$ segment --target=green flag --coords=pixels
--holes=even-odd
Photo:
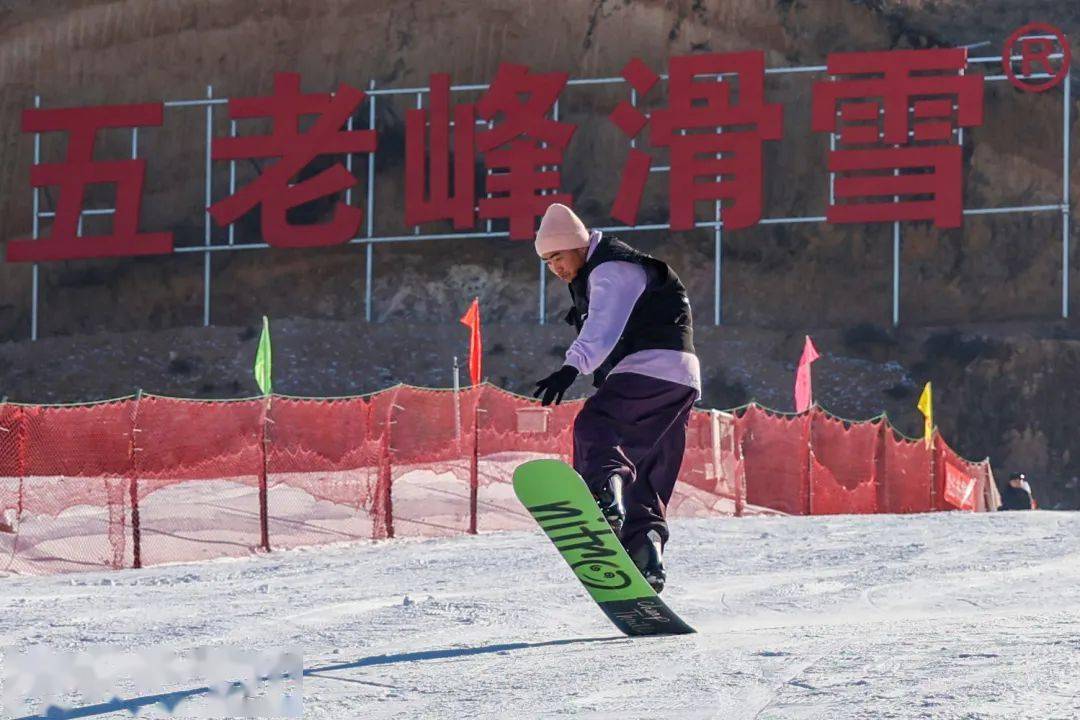
[[[263,328],[257,351],[254,368],[255,379],[262,393],[267,396],[272,393],[272,379],[271,346],[268,318],[263,315]]]

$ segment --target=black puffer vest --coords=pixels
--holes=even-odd
[[[617,239],[603,237],[584,266],[568,286],[574,306],[566,316],[566,321],[580,333],[589,311],[588,280],[592,271],[603,262],[614,261],[632,262],[643,267],[647,276],[646,288],[635,304],[624,330],[610,354],[595,371],[593,383],[598,388],[614,366],[630,354],[649,349],[667,349],[694,353],[691,310],[685,288],[673,270],[664,262],[638,251]]]

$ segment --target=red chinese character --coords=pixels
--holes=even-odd
[[[835,201],[827,210],[827,220],[832,223],[887,222],[906,220],[931,220],[941,228],[959,227],[962,222],[962,150],[954,140],[954,128],[981,126],[983,118],[983,77],[962,74],[966,64],[965,48],[830,54],[827,71],[833,75],[848,75],[860,77],[816,82],[813,91],[812,128],[818,132],[839,132],[838,149],[830,152],[828,169],[837,175],[834,182]],[[835,203],[857,199],[862,202]]]
[[[311,225],[290,225],[286,216],[288,209],[343,191],[357,184],[356,179],[340,162],[293,186],[290,179],[319,155],[374,152],[376,148],[375,130],[342,131],[348,118],[364,101],[365,93],[342,83],[336,94],[301,94],[299,74],[279,73],[275,75],[273,97],[230,99],[229,110],[231,119],[271,116],[273,120],[273,134],[230,138],[215,138],[211,157],[216,160],[275,157],[280,159],[234,195],[213,204],[208,210],[218,225],[228,225],[261,202],[262,233],[267,243],[277,247],[311,247],[345,243],[355,235],[363,218],[362,209],[338,201],[330,222]],[[299,119],[306,115],[320,116],[309,131],[300,133]]]
[[[782,138],[783,112],[781,105],[764,103],[764,52],[756,51],[735,53],[694,55],[670,58],[669,108],[655,111],[650,119],[624,101],[610,117],[625,134],[634,138],[651,119],[650,137],[653,147],[670,147],[669,197],[671,230],[687,230],[694,227],[696,201],[731,200],[720,212],[725,228],[736,229],[755,225],[761,218],[763,186],[762,142]],[[612,217],[634,225],[651,162],[647,153],[632,149],[612,212]],[[639,94],[647,93],[659,78],[637,58],[624,67],[623,76]],[[700,82],[697,76],[729,76]],[[737,102],[732,98],[734,87],[737,91]]]
[[[59,197],[50,236],[36,240],[14,240],[9,243],[6,256],[9,262],[41,261],[171,253],[173,249],[172,234],[168,232],[139,234],[138,227],[146,165],[146,160],[95,161],[92,156],[98,129],[161,126],[163,121],[163,104],[151,104],[107,106],[23,111],[22,128],[24,132],[69,132],[66,162],[34,165],[31,170],[31,183],[34,187],[59,186]],[[111,235],[77,237],[86,185],[107,183],[116,184],[115,210]]]
[[[452,219],[456,230],[472,228],[475,223],[475,109],[473,104],[457,105],[454,112],[454,154],[450,152],[449,74],[438,73],[431,75],[430,111],[421,109],[408,110],[406,118],[406,196],[405,203],[406,223],[412,225],[439,220]],[[426,129],[430,117],[430,145],[427,163],[425,149]],[[449,182],[451,161],[454,167],[453,196]]]
[[[488,175],[486,188],[489,194],[500,193],[498,197],[480,199],[479,214],[481,218],[509,218],[511,239],[531,239],[537,220],[552,202],[573,203],[570,194],[553,192],[560,188],[561,174],[557,167],[562,163],[563,153],[576,128],[573,124],[554,121],[547,116],[568,78],[566,73],[530,74],[528,67],[502,63],[490,87],[478,103],[478,113],[483,119],[494,120],[501,114],[501,121],[491,129],[478,134],[477,148],[485,154],[485,166],[496,173]],[[541,195],[542,190],[554,193]]]

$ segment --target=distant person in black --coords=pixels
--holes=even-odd
[[[1030,488],[1023,473],[1014,472],[1010,475],[1008,484],[1001,492],[1002,504],[998,509],[999,511],[1014,510],[1031,510],[1034,506]]]

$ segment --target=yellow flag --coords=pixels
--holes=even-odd
[[[933,426],[933,413],[932,392],[931,383],[927,382],[918,402],[917,408],[924,416],[924,438],[926,447],[930,447],[932,442]]]

